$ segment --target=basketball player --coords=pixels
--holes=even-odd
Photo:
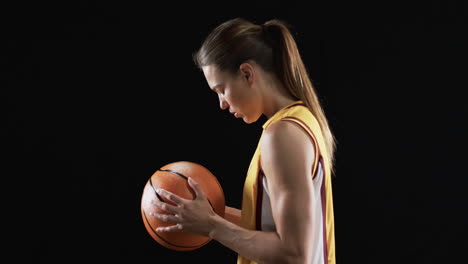
[[[256,151],[252,158],[245,182],[241,210],[226,207],[226,217],[222,218],[214,212],[202,191],[193,179],[188,180],[196,195],[195,200],[186,200],[165,190],[157,191],[177,205],[154,201],[156,206],[172,214],[167,215],[152,213],[155,217],[175,225],[156,229],[160,232],[184,231],[210,237],[238,253],[238,263],[268,263],[335,264],[334,222],[331,177],[333,171],[335,140],[287,23],[280,20],[272,20],[260,25],[238,18],[224,22],[213,30],[194,57],[197,64],[203,72],[209,87],[218,94],[221,110],[228,110],[237,118],[242,118],[245,123],[254,123],[264,114],[267,118]]]

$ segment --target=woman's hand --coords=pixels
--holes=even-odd
[[[214,219],[217,214],[215,213],[206,196],[196,181],[189,177],[188,182],[190,186],[194,191],[196,196],[194,200],[190,200],[182,198],[164,189],[158,189],[157,193],[175,204],[175,206],[168,203],[157,200],[153,200],[152,203],[157,207],[171,214],[160,214],[153,212],[149,214],[153,216],[161,220],[161,221],[175,223],[175,225],[164,227],[160,227],[155,230],[158,232],[169,232],[182,231],[204,236],[209,236],[210,231],[214,228]]]

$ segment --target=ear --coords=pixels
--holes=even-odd
[[[242,78],[250,84],[254,82],[256,78],[256,74],[254,68],[251,63],[246,62],[244,63],[242,63],[239,67],[240,73]]]

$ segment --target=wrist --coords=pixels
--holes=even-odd
[[[211,219],[211,229],[209,232],[208,236],[212,239],[216,239],[216,234],[219,233],[219,230],[222,226],[222,222],[223,218],[217,214],[215,214]]]

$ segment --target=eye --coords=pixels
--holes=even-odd
[[[216,94],[220,95],[224,95],[225,88],[222,86],[220,85],[216,87],[217,88],[212,89]]]

